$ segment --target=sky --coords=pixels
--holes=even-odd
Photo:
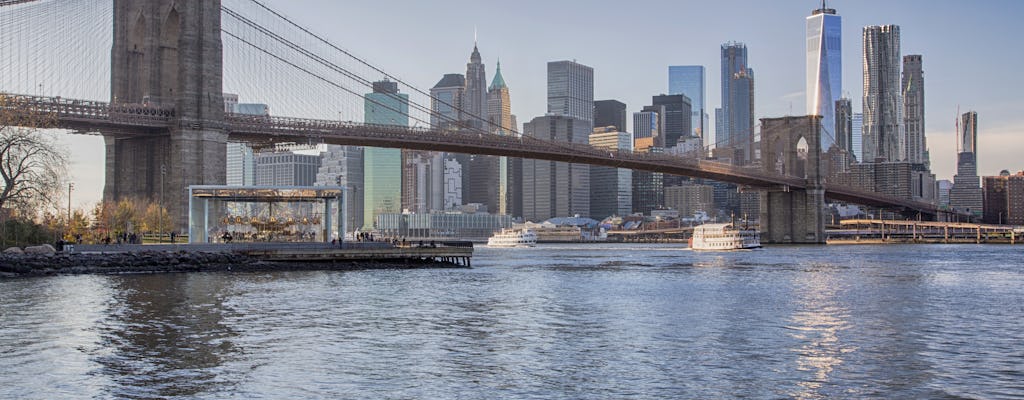
[[[267,0],[266,4],[341,47],[360,56],[409,83],[426,91],[446,73],[463,73],[473,46],[474,30],[490,83],[496,62],[500,57],[503,76],[511,91],[512,110],[521,124],[546,113],[546,62],[571,59],[595,69],[595,99],[615,99],[626,103],[630,114],[649,104],[653,95],[667,93],[667,66],[672,65],[702,65],[706,66],[707,107],[713,125],[713,108],[720,106],[720,45],[731,40],[747,44],[749,64],[755,71],[755,110],[758,118],[805,114],[805,19],[821,2],[810,0],[759,0],[707,1],[653,0],[643,2],[607,1],[520,0],[503,2],[454,0],[419,1],[413,0],[336,1],[332,0]],[[903,54],[922,54],[925,77],[926,137],[936,178],[950,180],[955,172],[955,122],[958,112],[979,112],[979,175],[994,175],[1004,168],[1015,172],[1024,169],[1024,75],[1016,70],[1024,61],[1019,40],[1023,35],[1024,2],[1014,0],[958,1],[936,0],[834,0],[827,2],[843,19],[843,90],[853,101],[854,112],[859,112],[862,100],[861,28],[867,25],[899,24]],[[103,182],[103,146],[100,138],[71,135],[65,140],[72,152],[75,207],[86,207],[101,199]]]

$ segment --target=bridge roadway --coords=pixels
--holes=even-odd
[[[440,130],[336,121],[226,113],[222,121],[197,121],[208,127],[217,127],[227,132],[231,140],[244,141],[259,145],[286,142],[335,144],[515,157],[606,166],[717,180],[762,189],[787,191],[808,189],[808,182],[804,179],[695,158],[684,158],[667,154],[647,153],[601,149],[587,145],[544,140],[527,136],[504,136],[471,131]],[[4,95],[0,108],[18,115],[40,115],[50,121],[52,127],[66,129],[82,134],[110,134],[124,136],[163,134],[173,128],[175,113],[174,109],[150,107],[142,104],[112,104],[96,101],[24,95]],[[896,209],[903,212],[934,216],[938,211],[935,205],[824,183],[825,198],[863,205]]]

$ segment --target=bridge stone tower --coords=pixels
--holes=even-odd
[[[155,107],[174,107],[175,121],[164,132],[122,132],[105,134],[106,154],[106,183],[104,194],[105,200],[137,199],[161,202],[169,210],[173,223],[172,228],[182,232],[187,226],[187,186],[199,184],[225,184],[227,134],[223,128],[224,106],[222,89],[221,0],[113,0],[114,29],[111,56],[111,103],[140,103]]]
[[[824,210],[825,206],[821,174],[821,157],[820,138],[822,116],[805,116],[761,119],[761,151],[764,171],[806,178],[806,189],[779,188],[765,191],[761,197],[761,220],[762,242],[776,244],[825,244]],[[802,148],[801,143],[806,144],[806,153]]]

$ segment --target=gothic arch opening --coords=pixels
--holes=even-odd
[[[140,12],[128,29],[131,33],[128,37],[129,42],[128,45],[129,49],[127,59],[127,86],[126,94],[127,98],[113,99],[116,102],[141,103],[145,86],[144,77],[147,75],[145,70],[146,62],[146,57],[144,39],[147,26],[147,21],[143,14]]]
[[[807,164],[809,152],[809,144],[805,137],[801,136],[795,145],[795,151],[796,159],[795,165],[793,165],[791,173],[795,176],[805,178],[807,177]]]
[[[176,92],[179,86],[179,49],[180,27],[180,16],[176,9],[172,6],[162,26],[160,41],[160,58],[161,62],[160,81],[160,95],[164,103],[168,103],[173,104]]]

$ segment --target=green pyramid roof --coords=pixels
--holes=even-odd
[[[497,62],[496,72],[491,84],[489,90],[495,90],[495,89],[507,87],[501,73],[500,65],[500,61]]]

